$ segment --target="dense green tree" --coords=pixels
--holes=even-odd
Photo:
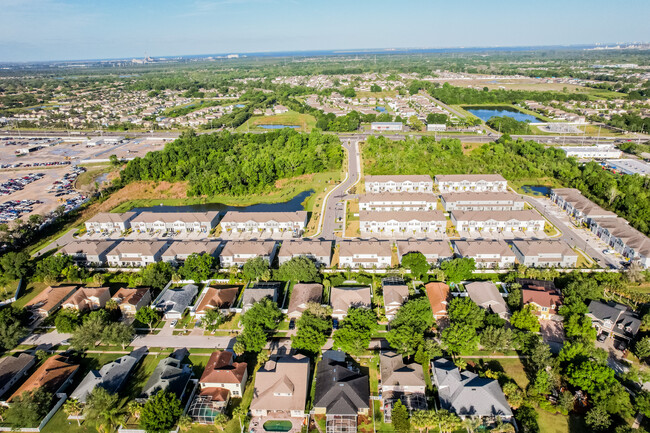
[[[483,349],[493,352],[504,352],[513,349],[513,333],[511,329],[500,327],[488,326],[480,333],[480,343]]]
[[[142,271],[142,285],[151,287],[157,290],[162,290],[164,287],[170,280],[173,273],[173,269],[170,263],[162,261],[160,262],[152,263],[146,266]]]
[[[277,271],[278,279],[285,281],[306,282],[316,282],[320,281],[320,275],[314,261],[305,256],[296,256],[282,264]]]
[[[448,309],[448,316],[451,322],[457,324],[464,324],[476,328],[481,328],[485,317],[485,311],[477,305],[468,297],[456,297],[449,302]]]
[[[598,364],[589,361],[585,361],[575,365],[572,364],[567,367],[566,376],[569,383],[590,393],[605,389],[612,386],[615,382],[614,375],[614,371],[606,365]]]
[[[121,402],[118,394],[111,393],[101,386],[96,386],[89,395],[85,406],[83,412],[85,419],[92,425],[96,427],[99,432],[113,432],[117,427],[123,423],[124,416],[126,413],[123,402]]]
[[[63,309],[58,312],[55,318],[55,324],[56,328],[59,333],[70,333],[74,332],[77,327],[81,324],[81,318],[78,310],[72,309]]]
[[[150,327],[156,322],[160,319],[160,315],[159,311],[154,308],[147,306],[142,307],[136,312],[135,319],[141,323],[146,324]]]
[[[434,320],[429,302],[426,296],[409,300],[400,307],[395,317],[391,322],[391,328],[398,328],[402,326],[408,325],[417,333],[423,333],[431,328],[434,324]]]
[[[396,352],[404,356],[409,356],[414,355],[423,342],[423,334],[415,331],[415,329],[408,325],[404,325],[396,328],[391,328],[386,335],[386,340]]]
[[[358,355],[367,349],[370,342],[372,332],[378,327],[377,318],[374,311],[362,308],[350,308],[339,329],[334,332],[333,336],[335,348],[340,349],[352,355]]]
[[[87,315],[84,319],[81,325],[76,328],[70,341],[71,345],[78,350],[87,350],[99,344],[102,338],[104,330],[108,323],[107,318],[100,315]]]
[[[571,314],[564,324],[565,333],[568,338],[584,338],[590,340],[595,340],[597,332],[592,326],[591,320],[584,315],[576,314]]]
[[[414,358],[415,362],[428,366],[431,360],[437,357],[442,356],[443,352],[441,346],[436,340],[432,339],[425,339],[419,347],[416,353]]]
[[[28,329],[24,326],[23,321],[24,311],[11,306],[0,309],[0,348],[6,350],[13,349],[22,338],[26,337],[29,333]]]
[[[457,354],[465,354],[476,350],[478,345],[479,339],[474,326],[470,324],[462,322],[453,323],[442,331],[442,342],[448,351]]]
[[[22,278],[28,273],[30,256],[28,252],[22,251],[20,252],[9,252],[0,257],[0,269],[4,277],[9,280],[16,280]]]
[[[648,358],[650,355],[650,337],[646,336],[636,342],[634,348],[634,352],[637,357],[642,360]]]
[[[521,310],[514,312],[511,317],[511,324],[516,328],[532,332],[539,332],[541,328],[537,317],[533,314],[533,310],[531,306],[527,306]]]
[[[133,326],[125,323],[109,323],[104,329],[101,336],[102,342],[113,345],[118,345],[122,346],[122,350],[133,341],[135,333]]]
[[[182,411],[181,403],[174,393],[167,391],[160,391],[148,399],[143,408],[140,418],[140,426],[148,433],[165,433],[172,429],[181,415]]]
[[[413,278],[421,280],[426,275],[430,268],[430,266],[426,258],[422,253],[416,252],[410,252],[412,253],[405,254],[402,258],[401,266],[411,271]]]
[[[490,118],[486,123],[489,127],[501,133],[506,134],[531,134],[531,129],[527,121],[518,121],[512,117],[506,116],[496,116]]]
[[[321,308],[319,304],[310,304],[297,321],[297,332],[292,338],[292,347],[296,349],[305,351],[314,354],[319,354],[326,341],[332,327],[332,322],[329,316],[330,312],[326,309]]]
[[[610,426],[612,421],[610,416],[608,412],[601,406],[595,406],[586,413],[585,419],[585,423],[594,431],[604,431]]]
[[[401,433],[408,433],[411,427],[409,419],[409,414],[407,408],[402,404],[400,400],[397,400],[392,408],[391,417],[391,422],[396,432]]]
[[[241,321],[244,327],[244,328],[256,325],[267,331],[271,331],[276,330],[282,317],[282,313],[275,302],[267,298],[263,298],[246,311],[241,317]]]
[[[7,412],[6,417],[11,423],[13,427],[17,428],[36,427],[49,411],[52,403],[53,395],[42,388],[38,388],[31,392],[25,392],[19,396],[13,399],[11,404]]]
[[[37,262],[35,270],[35,276],[43,280],[59,280],[63,275],[64,270],[73,265],[73,260],[70,255],[56,254],[44,258]]]
[[[223,324],[227,320],[225,315],[217,308],[208,309],[201,320],[203,328],[208,331],[213,332],[220,328],[218,327]]]
[[[244,263],[243,268],[243,274],[246,279],[258,281],[270,275],[269,266],[268,262],[260,256],[249,259]]]
[[[215,264],[215,258],[208,253],[201,254],[194,253],[188,256],[179,270],[180,275],[187,280],[192,280],[196,282],[204,281],[208,279]]]
[[[255,323],[254,325],[246,327],[238,336],[236,341],[243,344],[243,346],[247,352],[259,353],[265,346],[267,342],[267,334],[262,327]]]
[[[446,280],[452,282],[460,282],[469,279],[476,267],[475,262],[473,258],[457,258],[440,263],[440,268],[444,272]]]

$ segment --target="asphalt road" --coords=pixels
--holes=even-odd
[[[354,185],[359,179],[360,173],[360,155],[359,144],[360,138],[357,136],[341,137],[343,147],[347,150],[348,158],[348,177],[330,192],[324,201],[323,206],[324,211],[321,217],[321,230],[313,237],[329,240],[335,239],[334,232],[337,226],[342,224],[336,221],[343,218],[345,211],[343,199],[345,199],[348,189]]]
[[[620,268],[621,266],[615,256],[603,254],[596,242],[588,237],[583,237],[578,235],[578,230],[567,224],[555,215],[556,207],[536,198],[523,195],[521,197],[527,201],[530,205],[534,207],[562,232],[561,239],[571,246],[579,248],[596,261],[601,267]]]

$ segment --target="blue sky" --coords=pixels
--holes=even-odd
[[[333,49],[451,47],[549,45],[650,41],[650,0],[549,0],[545,1],[477,0],[203,0],[0,0],[0,61],[23,61],[135,57],[172,55]]]

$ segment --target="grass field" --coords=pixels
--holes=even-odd
[[[118,169],[108,164],[103,164],[101,165],[95,165],[87,167],[87,171],[78,176],[75,183],[75,189],[82,190],[93,184],[99,176],[116,170]]]
[[[296,130],[303,132],[308,132],[316,126],[316,120],[312,115],[289,111],[289,112],[281,114],[269,116],[254,116],[236,129],[237,132],[246,132],[250,130],[260,130],[263,128],[258,128],[257,125],[296,125],[301,127]]]
[[[486,363],[489,369],[495,371],[503,371],[508,377],[513,379],[522,389],[526,388],[529,382],[525,372],[523,364],[519,358],[502,358],[498,359],[480,358],[463,358],[467,361],[471,361],[477,363],[481,362]]]

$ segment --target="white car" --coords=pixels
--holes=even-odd
[[[175,326],[178,322],[178,320],[174,320],[170,323],[170,327],[173,327],[171,328],[175,327]]]
[[[606,254],[614,254],[615,252],[615,250],[610,249],[607,249],[603,250],[603,253]]]

